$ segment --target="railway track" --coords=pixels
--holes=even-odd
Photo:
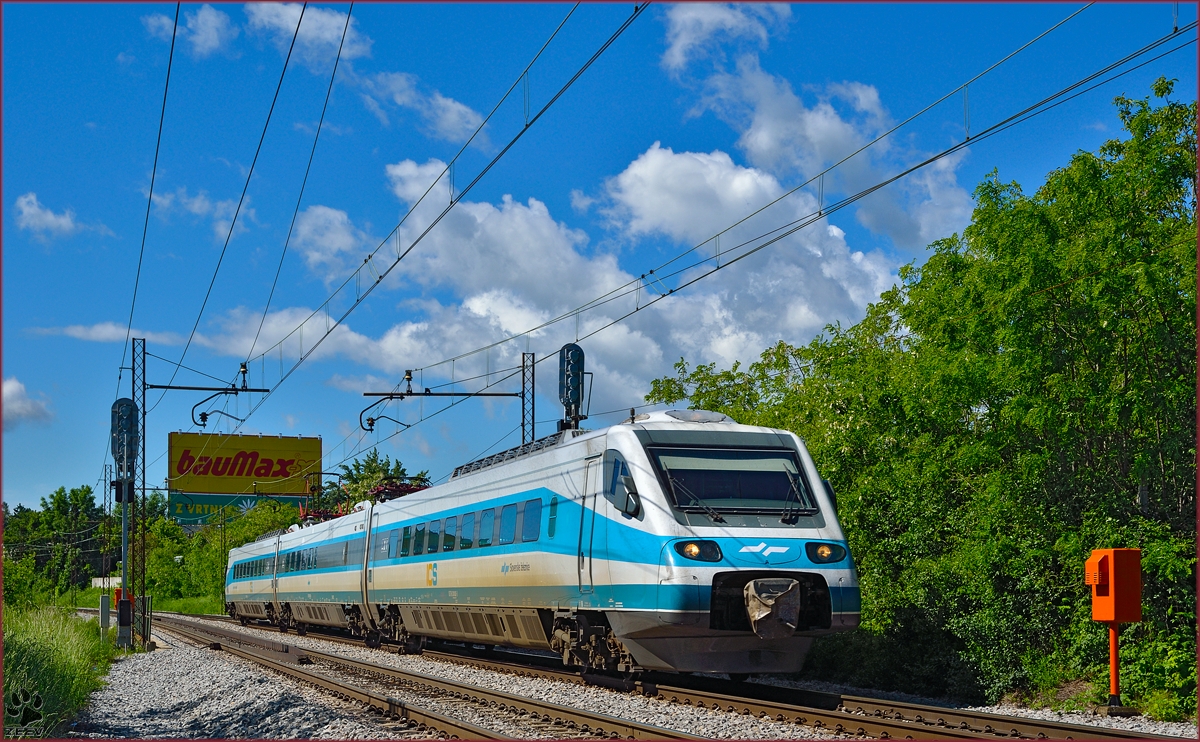
[[[703,737],[466,684],[309,649],[303,649],[231,629],[220,629],[177,618],[158,617],[159,630],[179,634],[201,644],[226,651],[349,700],[355,700],[390,717],[408,722],[419,730],[431,730],[453,738],[476,739],[554,738],[606,739],[610,738],[699,740]],[[460,716],[450,716],[384,694],[397,689],[461,709]],[[521,733],[510,735],[464,720],[462,716],[501,718],[502,726],[519,729]]]
[[[467,648],[440,645],[423,653],[427,658],[521,676],[539,677],[566,683],[596,685],[680,704],[806,725],[831,734],[901,739],[1158,739],[1170,740],[1187,739],[1105,727],[1034,719],[842,694],[805,690],[763,684],[728,681],[708,677],[648,673],[635,680],[583,673],[563,668],[555,659],[508,652],[481,652]],[[326,641],[362,647],[361,640],[310,629],[311,636]],[[225,617],[203,617],[220,621]]]

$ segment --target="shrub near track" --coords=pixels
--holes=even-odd
[[[107,640],[101,637],[97,620],[84,621],[65,609],[49,606],[12,608],[5,606],[3,613],[3,684],[5,703],[5,737],[14,736],[22,730],[34,736],[62,736],[63,725],[85,706],[90,694],[103,685],[103,679],[114,656],[115,629],[110,629]]]
[[[677,376],[655,380],[648,402],[688,400],[693,407],[721,411],[741,422],[791,429],[804,438],[819,467],[838,493],[840,517],[859,569],[863,598],[862,630],[816,641],[806,669],[808,675],[872,687],[975,700],[1013,698],[1041,705],[1084,706],[1107,698],[1107,630],[1092,620],[1082,567],[1092,548],[1141,547],[1144,621],[1122,628],[1122,688],[1125,699],[1158,719],[1178,720],[1196,715],[1195,520],[1196,352],[1196,105],[1169,101],[1173,84],[1161,79],[1152,86],[1156,100],[1115,99],[1124,134],[1093,153],[1079,152],[1032,196],[993,174],[978,186],[972,222],[962,233],[934,243],[925,265],[902,267],[899,284],[867,308],[865,319],[850,328],[831,326],[805,347],[779,342],[748,367],[676,364]]]

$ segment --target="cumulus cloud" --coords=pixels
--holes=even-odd
[[[301,251],[309,268],[326,275],[328,284],[344,271],[344,257],[352,253],[369,251],[367,234],[354,226],[346,212],[321,205],[313,205],[304,210],[297,219],[294,243]]]
[[[92,342],[125,342],[127,335],[126,326],[112,321],[107,321],[89,325],[73,325],[57,328],[33,328],[34,333],[44,335],[60,335]],[[129,337],[145,338],[152,343],[168,345],[180,345],[183,341],[182,337],[170,332],[153,332],[135,328],[129,331]]]
[[[17,225],[19,229],[30,231],[38,238],[45,239],[72,235],[82,228],[76,221],[74,212],[69,209],[57,214],[41,203],[34,192],[29,192],[17,198],[15,205],[17,212]]]
[[[327,383],[344,389],[389,388],[403,373],[532,329],[608,292],[611,300],[571,319],[535,331],[525,338],[455,362],[454,379],[490,372],[492,382],[504,375],[497,370],[519,366],[521,352],[554,353],[563,344],[610,326],[583,342],[598,383],[593,403],[598,410],[639,404],[651,379],[669,372],[669,363],[680,356],[725,364],[754,357],[774,341],[806,342],[829,321],[852,321],[895,279],[894,266],[880,255],[850,248],[841,229],[823,221],[615,325],[616,321],[706,268],[702,265],[660,284],[620,265],[614,254],[592,248],[585,233],[562,224],[537,198],[520,202],[506,196],[493,203],[461,201],[402,263],[393,286],[419,287],[425,299],[404,300],[398,307],[400,321],[368,335],[351,323],[338,327],[313,355],[314,359],[344,358],[371,370],[377,378],[334,377]],[[784,192],[781,184],[770,172],[737,165],[725,152],[676,152],[657,143],[605,183],[598,201],[622,240],[686,245],[698,242]],[[255,352],[261,352],[307,318],[306,326],[284,342],[283,357],[299,358],[333,325],[328,316],[301,307],[271,312]],[[442,174],[444,162],[403,160],[386,167],[390,185],[399,200],[410,205]],[[257,314],[239,309],[222,317],[216,330],[197,341],[221,353],[245,355],[257,324]],[[815,206],[813,198],[799,194],[728,236],[731,242],[810,212]],[[355,230],[346,214],[330,209],[322,222],[334,245],[353,245]],[[400,244],[412,244],[443,204],[415,212],[401,229]],[[428,369],[414,384],[433,385],[450,379],[449,365]],[[553,395],[554,379],[546,376],[542,392]],[[712,255],[717,247],[710,241],[696,255]],[[515,389],[516,378],[503,382]]]
[[[822,219],[682,293],[660,304],[659,315],[671,332],[663,344],[681,351],[679,355],[728,363],[753,356],[778,338],[803,343],[827,323],[857,319],[867,304],[893,283],[895,267],[880,253],[850,249],[844,231]],[[720,243],[712,236],[781,196],[785,189],[771,173],[736,165],[726,153],[677,153],[656,143],[607,184],[610,218],[632,237],[664,236],[679,245],[701,245],[695,257],[720,255],[725,262],[777,235],[777,227],[807,219],[818,210],[815,198],[800,191],[722,235]],[[664,282],[646,281],[647,300],[718,265],[715,259]]]
[[[298,36],[295,29],[300,19],[302,5],[298,3],[251,3],[244,6],[248,21],[247,28],[252,33],[268,36],[281,52],[285,54],[295,35],[297,41],[292,57],[303,62],[313,73],[328,74],[341,43],[341,59],[346,61],[369,56],[373,41],[358,30],[356,18],[351,20],[342,44],[342,36],[347,14],[333,9],[312,7],[305,9]]]
[[[27,393],[25,386],[15,377],[4,378],[2,385],[2,406],[3,428],[6,432],[15,429],[23,423],[44,423],[49,421],[53,416],[45,400],[31,398]]]
[[[231,199],[213,201],[203,189],[194,195],[189,195],[187,187],[179,187],[174,192],[164,191],[152,195],[152,202],[159,217],[167,219],[176,214],[186,214],[210,219],[214,241],[222,242],[228,236],[233,217],[237,211],[237,200]],[[256,221],[256,210],[248,205],[251,197],[247,196],[237,217],[237,224],[234,230],[235,237],[249,230],[245,223]]]
[[[429,135],[442,140],[459,143],[465,141],[479,126],[483,120],[482,115],[465,104],[444,95],[436,90],[426,93],[420,89],[419,80],[415,75],[397,72],[386,72],[365,76],[348,73],[348,78],[362,90],[361,96],[368,109],[387,127],[391,122],[384,104],[414,111],[420,116]],[[474,142],[479,146],[487,146],[486,132],[481,132]]]
[[[184,22],[176,32],[174,18],[161,14],[154,14],[142,17],[141,21],[150,35],[163,41],[170,41],[174,32],[178,41],[188,44],[192,56],[196,58],[205,58],[218,51],[229,52],[233,41],[240,33],[238,28],[227,14],[214,8],[210,5],[204,4],[197,11],[184,13]]]
[[[670,7],[666,13],[667,33],[667,48],[662,57],[662,65],[672,72],[679,72],[692,60],[710,53],[710,42],[749,39],[764,47],[772,29],[785,23],[792,15],[788,5],[772,4],[755,4],[747,5],[708,3],[682,3]]]
[[[890,137],[841,162],[892,127],[892,120],[876,88],[854,80],[806,88],[807,102],[786,79],[763,70],[756,55],[743,55],[732,70],[717,71],[707,78],[698,110],[711,110],[740,133],[736,145],[750,163],[781,178],[811,179],[840,162],[821,182],[827,205],[840,196],[856,193],[927,157],[928,153],[906,146],[897,146]],[[914,251],[967,225],[972,202],[967,191],[957,184],[956,171],[960,156],[939,162],[854,205],[856,220],[878,234],[887,236],[898,249]]]

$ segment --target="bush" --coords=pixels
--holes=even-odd
[[[108,637],[102,637],[97,620],[85,621],[74,616],[70,611],[54,607],[13,607],[6,603],[3,612],[3,686],[6,702],[5,728],[8,733],[21,725],[38,737],[59,736],[56,732],[86,704],[91,693],[101,687],[114,653],[115,629],[110,629]],[[22,716],[8,717],[10,702],[23,693],[29,700]]]

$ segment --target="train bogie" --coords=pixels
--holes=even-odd
[[[646,669],[743,673],[799,670],[814,636],[852,628],[858,624],[859,598],[856,573],[837,520],[832,496],[800,441],[788,432],[738,425],[718,414],[687,411],[648,415],[598,432],[571,431],[458,468],[450,482],[383,503],[364,503],[351,515],[277,535],[232,551],[226,597],[233,614],[266,619],[282,626],[309,624],[345,627],[375,642],[383,636],[418,648],[425,638],[553,650],[571,664],[621,670]]]

